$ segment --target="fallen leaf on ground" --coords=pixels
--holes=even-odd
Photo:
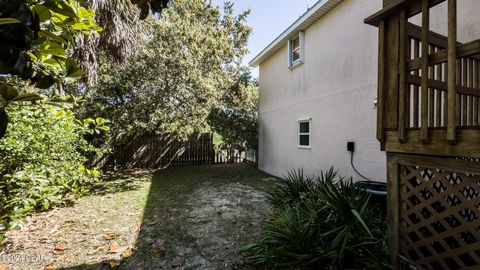
[[[54,270],[55,268],[53,262],[52,262],[48,264],[44,267],[44,270]]]
[[[155,250],[154,255],[154,256],[158,258],[163,257],[166,255],[166,250],[163,248],[162,248]]]
[[[132,256],[133,254],[133,252],[131,248],[128,248],[128,249],[124,251],[121,255],[122,258],[128,258]]]
[[[64,251],[54,250],[52,253],[55,255],[63,255],[65,252]]]
[[[66,246],[62,244],[57,244],[59,245],[56,245],[54,249],[59,251],[63,251],[66,250]]]
[[[59,245],[56,245],[53,251],[53,254],[58,255],[62,255],[66,252],[64,252],[66,249],[65,245],[61,244],[57,244]]]
[[[108,263],[108,264],[110,268],[110,269],[114,269],[120,266],[120,262],[116,260],[110,260]]]
[[[114,233],[107,233],[109,234],[105,234],[103,237],[104,240],[112,240],[116,239],[119,235],[120,234]]]
[[[129,246],[119,246],[118,243],[114,242],[115,243],[112,243],[108,252],[110,254],[121,254],[126,251],[132,248]]]
[[[72,220],[67,220],[62,223],[62,227],[68,227],[74,225],[75,222]]]
[[[120,246],[118,245],[119,244],[115,242],[111,244],[109,249],[108,253],[117,253],[118,250]]]

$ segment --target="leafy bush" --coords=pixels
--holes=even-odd
[[[17,107],[8,111],[11,120],[7,134],[0,142],[0,224],[9,225],[14,227],[22,223],[21,218],[36,209],[48,209],[53,206],[66,203],[75,195],[88,191],[88,185],[99,176],[98,170],[86,168],[87,154],[96,150],[83,138],[87,134],[107,130],[104,119],[78,121],[70,110],[60,107],[41,103],[35,106]]]
[[[386,223],[382,211],[370,203],[370,195],[355,185],[352,180],[339,177],[333,168],[316,178],[306,178],[301,170],[290,172],[286,180],[279,183],[270,191],[268,199],[274,210],[268,218],[264,227],[262,237],[256,241],[243,246],[241,250],[245,253],[248,263],[248,268],[257,269],[389,269],[386,238]]]

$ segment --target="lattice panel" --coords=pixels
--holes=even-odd
[[[435,270],[450,269],[480,269],[480,175],[475,175],[422,167],[401,165],[400,170],[400,250],[401,254],[422,268]]]

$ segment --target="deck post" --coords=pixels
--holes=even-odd
[[[407,31],[406,27],[407,23],[406,11],[402,10],[400,13],[399,24],[399,84],[399,139],[400,143],[406,143],[406,132],[407,118],[406,114],[407,108],[407,82],[406,77],[407,73],[406,69],[407,53],[407,39]]]
[[[429,0],[422,0],[422,51],[421,82],[421,133],[420,137],[423,144],[427,144],[429,140],[429,120],[428,116],[429,112],[428,107],[428,91],[429,89],[428,82],[429,54],[429,30],[430,14]]]
[[[398,270],[398,256],[400,253],[400,208],[399,201],[400,203],[399,182],[399,167],[396,159],[395,154],[389,153],[387,155],[387,187],[388,191],[387,202],[387,219],[389,234],[389,253],[391,261],[394,267],[394,270]]]
[[[386,50],[385,42],[386,44],[385,29],[385,21],[381,21],[379,27],[379,47],[378,70],[378,82],[377,105],[377,138],[383,146],[385,139],[385,120],[384,116],[385,112],[385,92],[386,80],[385,76],[386,62]]]
[[[456,0],[448,0],[448,81],[448,90],[447,111],[448,115],[447,120],[447,142],[450,144],[456,144],[456,115],[457,111],[456,104],[456,98],[457,65],[457,5]]]

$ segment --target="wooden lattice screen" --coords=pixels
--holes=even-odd
[[[399,231],[400,255],[412,263],[424,269],[440,270],[445,269],[480,269],[480,170],[478,161],[456,160],[452,159],[397,155],[399,186]]]

